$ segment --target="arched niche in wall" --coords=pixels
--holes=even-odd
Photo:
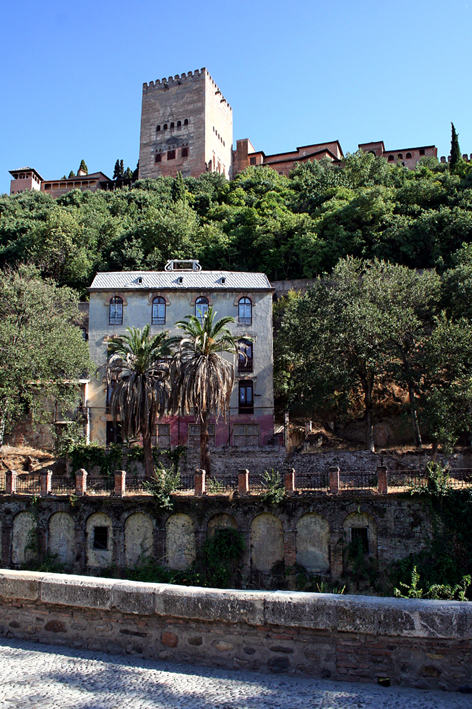
[[[95,512],[87,519],[86,526],[86,550],[87,566],[93,568],[105,568],[111,565],[113,560],[113,527],[111,519],[104,512]]]
[[[230,528],[236,530],[238,526],[235,518],[227,513],[219,513],[210,518],[207,527],[207,537],[210,538],[214,536],[215,532],[219,529],[226,529]]]
[[[166,523],[166,563],[170,568],[178,570],[185,570],[190,567],[196,557],[195,529],[193,521],[190,516],[182,513],[177,513],[170,516]]]
[[[13,520],[12,537],[12,563],[15,565],[21,565],[37,557],[37,523],[32,513],[24,511],[17,514]]]
[[[72,566],[74,561],[75,533],[74,526],[74,522],[71,516],[64,512],[57,512],[51,516],[49,520],[48,549],[48,554],[55,557],[58,562],[67,566]]]
[[[251,524],[251,562],[254,569],[263,572],[269,572],[275,563],[283,560],[284,556],[284,544],[282,523],[275,515],[268,513],[262,513],[254,518]]]
[[[133,567],[152,555],[153,551],[153,525],[151,520],[148,515],[141,513],[134,513],[127,518],[125,524],[125,566],[129,568]]]
[[[343,523],[344,536],[345,540],[344,563],[345,572],[353,571],[357,559],[364,557],[366,564],[376,565],[378,557],[377,525],[374,520],[369,514],[362,512],[353,512],[346,517]]]
[[[329,546],[330,534],[329,525],[326,519],[319,515],[314,513],[309,513],[302,516],[298,521],[296,527],[296,561],[307,569],[306,570],[312,573],[326,573],[329,569],[330,565],[329,556]]]

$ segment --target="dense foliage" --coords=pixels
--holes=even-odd
[[[0,446],[2,445],[4,432],[9,430],[15,422],[28,414],[35,420],[40,420],[44,415],[45,403],[55,401],[59,411],[76,405],[78,396],[77,380],[85,376],[94,369],[89,357],[88,347],[79,328],[80,316],[75,292],[68,288],[59,288],[52,282],[42,279],[33,267],[23,266],[17,271],[10,270],[0,271]]]
[[[342,257],[379,258],[417,268],[437,268],[442,271],[453,265],[454,253],[465,243],[472,243],[472,174],[469,164],[459,161],[454,171],[429,157],[412,172],[367,153],[348,155],[342,168],[323,161],[297,165],[289,179],[268,168],[251,167],[230,182],[217,173],[183,180],[183,187],[171,178],[138,181],[130,188],[94,193],[75,190],[55,200],[43,191],[0,197],[0,266],[31,260],[39,266],[43,275],[85,291],[97,270],[162,269],[168,258],[199,258],[204,268],[264,271],[272,279],[311,277],[332,269]]]

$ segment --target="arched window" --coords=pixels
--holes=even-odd
[[[412,155],[409,151],[406,155],[406,159],[411,159],[412,157]]]
[[[241,324],[245,324],[249,325],[252,324],[252,303],[250,299],[246,297],[241,297],[238,303],[238,322]]]
[[[188,119],[185,119],[184,122],[184,126],[187,126],[189,122]]]
[[[168,126],[169,125],[165,124],[163,126],[163,130],[167,130]]]
[[[161,126],[159,125],[157,125],[156,132],[159,132],[161,130]]]
[[[154,297],[152,304],[152,325],[164,325],[166,321],[166,305],[164,297]]]
[[[109,305],[109,324],[116,325],[122,325],[123,321],[123,302],[122,298],[118,296],[115,296],[111,298]]]
[[[170,127],[171,129],[174,128],[174,122],[171,122]]]
[[[195,302],[195,315],[202,324],[205,314],[208,310],[209,305],[207,297],[198,297]]]
[[[181,121],[179,121],[181,120],[177,121],[177,128],[180,128],[181,126]]]
[[[400,161],[401,160],[403,159],[403,156],[400,152],[397,157]]]
[[[389,155],[388,157],[388,161],[391,162],[395,161],[394,160],[394,156],[393,155]]]
[[[253,344],[250,340],[246,339],[241,339],[238,343],[238,371],[253,372]]]

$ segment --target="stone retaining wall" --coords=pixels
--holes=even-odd
[[[466,603],[301,593],[216,590],[17,571],[0,571],[0,635],[114,653],[196,663],[209,666],[248,669],[354,681],[382,682],[422,688],[437,688],[454,691],[470,683],[472,635],[472,604]]]

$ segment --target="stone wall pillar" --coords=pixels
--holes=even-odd
[[[388,494],[388,472],[386,466],[377,466],[378,486],[378,490],[379,494]]]
[[[296,530],[286,530],[284,534],[284,562],[286,568],[292,567],[296,562]]]
[[[17,482],[17,477],[18,473],[13,470],[6,470],[6,494],[16,494]]]
[[[46,471],[41,471],[40,476],[40,494],[43,498],[43,496],[47,496],[51,494],[52,482],[52,473],[51,469]]]
[[[295,470],[293,467],[292,469],[286,470],[284,478],[285,490],[286,493],[292,493],[296,490],[295,483]]]
[[[240,469],[238,472],[238,494],[241,496],[245,496],[249,494],[249,470],[245,469]]]
[[[205,470],[201,469],[197,469],[195,475],[195,496],[197,497],[202,496],[206,494],[206,474]]]
[[[86,494],[87,486],[87,477],[88,473],[85,469],[81,469],[76,472],[76,487],[75,494],[78,496],[82,496]]]
[[[126,494],[126,471],[122,470],[119,470],[114,472],[114,495],[118,497],[124,497]]]
[[[338,494],[340,487],[340,467],[329,467],[329,476],[330,494]]]

